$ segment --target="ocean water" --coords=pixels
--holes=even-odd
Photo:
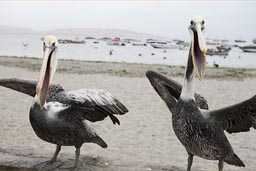
[[[109,46],[105,41],[99,41],[99,44],[94,44],[92,40],[87,40],[86,44],[59,44],[58,53],[58,58],[65,59],[83,60],[90,61],[100,61],[123,62],[132,63],[155,64],[162,64],[171,65],[186,66],[186,63],[189,49],[180,50],[178,49],[154,49],[151,45],[147,44],[147,46],[133,46],[130,44],[126,44],[126,46]],[[33,34],[17,35],[11,34],[9,35],[0,35],[0,56],[4,56],[35,57],[42,58],[43,54],[43,48],[41,38],[43,35],[38,34]],[[242,52],[239,48],[234,47],[226,58],[221,57],[217,56],[207,56],[206,58],[208,66],[213,66],[214,61],[221,67],[250,68],[256,68],[256,53],[246,53]],[[61,38],[74,39],[74,37],[70,37],[59,35],[56,37]],[[29,46],[23,46],[23,43],[27,43]],[[111,56],[110,53],[111,49],[113,51]]]

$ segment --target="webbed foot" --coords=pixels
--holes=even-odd
[[[56,169],[63,165],[63,163],[59,161],[53,162],[51,160],[49,161],[44,162],[34,165],[34,168],[38,169],[40,171],[48,171]]]

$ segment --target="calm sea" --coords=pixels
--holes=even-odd
[[[126,44],[126,46],[110,46],[105,42],[100,40],[98,44],[94,44],[93,40],[89,40],[84,44],[60,44],[58,51],[58,57],[64,59],[70,59],[92,61],[101,61],[122,62],[133,63],[156,64],[176,65],[181,66],[185,66],[187,61],[188,49],[183,50],[175,49],[154,49],[151,45],[147,44],[147,46],[133,46],[130,44]],[[35,57],[42,58],[43,54],[43,50],[41,38],[44,35],[15,35],[0,35],[0,56],[4,56]],[[251,68],[256,68],[256,53],[246,53],[242,52],[239,48],[234,47],[226,58],[217,56],[207,56],[207,65],[212,67],[214,62],[218,64],[221,67],[228,67]],[[58,34],[58,38],[67,38],[74,39],[74,37],[67,37],[59,35]],[[29,44],[25,47],[23,43]],[[110,55],[110,51],[112,51],[112,55]]]

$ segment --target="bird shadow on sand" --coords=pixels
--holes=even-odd
[[[76,171],[103,171],[101,170],[108,171],[139,171],[143,170],[148,171],[182,171],[185,169],[170,165],[164,166],[147,163],[135,163],[130,161],[128,156],[127,160],[121,161],[112,161],[103,157],[98,156],[94,157],[93,156],[81,155],[80,157],[79,164]],[[39,154],[39,153],[33,151],[33,149],[26,149],[14,148],[10,149],[6,148],[0,148],[0,152],[2,152],[3,161],[0,161],[0,170],[15,171],[25,170],[28,171],[36,171],[39,169],[34,166],[40,166],[40,163],[43,163],[50,159],[48,154],[43,153]],[[58,171],[67,171],[67,168],[71,168],[74,164],[74,159],[69,159],[71,157],[63,154],[59,156],[58,161],[63,164],[58,168],[53,170]]]
[[[108,169],[109,165],[108,162],[103,159],[105,158],[99,157],[85,156],[81,156],[80,158],[78,167],[74,170],[78,171],[82,170],[91,171],[110,170]],[[59,160],[57,160],[57,163],[61,163],[59,167],[58,165],[58,168],[54,169],[54,171],[65,171],[69,170],[73,167],[75,160],[73,159],[62,158]],[[48,162],[41,159],[42,163],[38,163],[33,166],[31,166],[37,170],[41,170],[41,166],[43,166],[45,162]],[[43,168],[42,170],[44,170]]]

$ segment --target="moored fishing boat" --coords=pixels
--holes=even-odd
[[[242,52],[256,53],[256,45],[250,45],[246,46],[244,46],[238,47],[242,50],[244,51]]]
[[[182,45],[178,45],[174,43],[164,42],[153,42],[155,43],[150,43],[153,48],[166,49],[184,49],[184,46]]]

